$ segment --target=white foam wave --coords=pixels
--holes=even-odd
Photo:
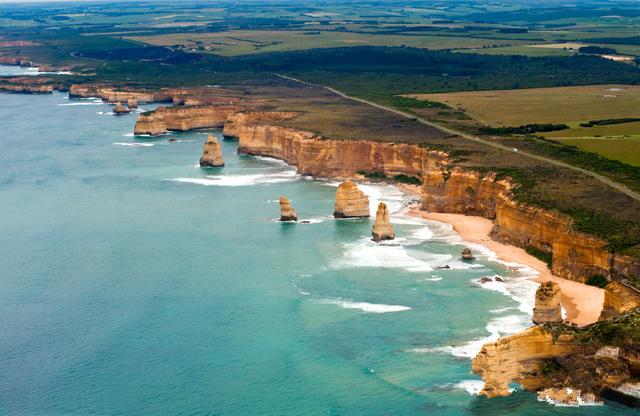
[[[133,137],[135,136],[134,133],[127,133],[122,135],[124,137]]]
[[[307,219],[301,219],[298,221],[302,224],[315,224],[324,222],[326,220],[323,218],[311,218]]]
[[[355,309],[370,313],[376,313],[380,314],[385,313],[399,312],[411,310],[411,307],[399,305],[376,304],[365,302],[358,302],[351,300],[347,300],[339,298],[333,299],[320,299],[316,301],[316,303],[337,305],[345,309]]]
[[[343,257],[334,263],[332,267],[341,269],[348,268],[366,267],[383,268],[394,268],[403,269],[412,272],[427,272],[432,271],[434,266],[446,261],[451,256],[438,254],[422,253],[422,259],[413,257],[409,254],[404,246],[391,242],[376,243],[366,237],[361,239],[354,243],[347,243],[343,244]]]
[[[464,380],[450,385],[453,389],[458,389],[466,391],[469,395],[473,395],[475,396],[479,395],[484,386],[484,382],[481,380]]]
[[[206,186],[226,186],[230,187],[247,186],[263,184],[268,184],[292,181],[297,180],[298,176],[295,171],[286,171],[277,173],[267,174],[233,175],[212,175],[201,178],[188,178],[186,177],[167,179],[169,181],[194,184]]]
[[[135,147],[151,147],[155,145],[152,143],[131,143],[115,142],[114,145],[126,146]]]
[[[56,104],[59,106],[88,106],[97,105],[101,105],[105,104],[101,101],[90,101],[88,102],[76,102],[66,103],[62,103]]]
[[[576,398],[577,403],[567,403],[555,400],[542,392],[538,394],[537,400],[540,402],[545,402],[553,405],[557,407],[571,407],[594,406],[602,406],[605,404],[601,401],[591,401],[583,399],[579,391]],[[572,395],[574,391],[572,388],[567,387],[565,392],[569,395]]]

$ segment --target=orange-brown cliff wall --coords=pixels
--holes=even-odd
[[[244,126],[260,124],[270,124],[277,121],[287,120],[296,117],[299,113],[291,112],[259,111],[255,111],[253,112],[242,112],[231,115],[225,122],[223,132],[223,136],[229,138],[233,137],[238,138],[240,127]]]
[[[360,140],[330,140],[321,138],[312,133],[273,125],[243,125],[236,130],[239,138],[239,153],[278,158],[296,166],[301,173],[330,178],[354,176],[357,171],[378,172],[391,176],[399,174],[404,174],[420,177],[427,168],[434,169],[440,164],[445,162],[445,154],[410,144],[377,142]]]
[[[134,134],[147,134],[156,135],[165,133],[169,130],[176,131],[184,131],[202,128],[207,128],[222,127],[227,119],[232,115],[238,112],[239,107],[235,106],[181,106],[179,107],[160,107],[154,111],[141,114],[136,123],[134,130]]]
[[[496,239],[520,247],[533,247],[553,254],[553,272],[558,276],[583,282],[591,276],[599,274],[611,277],[627,276],[640,268],[640,262],[634,259],[609,253],[604,242],[596,238],[573,231],[570,219],[559,214],[515,202],[512,198],[510,183],[505,180],[497,180],[495,174],[482,174],[457,168],[447,170],[447,155],[415,145],[355,140],[351,141],[323,139],[312,133],[279,126],[262,124],[248,125],[236,119],[226,133],[239,136],[239,152],[244,153],[278,158],[298,167],[300,173],[326,177],[353,177],[357,171],[380,172],[390,176],[405,174],[423,178],[422,197],[422,208],[430,211],[482,216],[496,221],[491,235]]]
[[[180,90],[165,89],[158,91],[119,90],[121,89],[93,84],[72,84],[69,89],[69,96],[72,98],[82,98],[97,97],[109,102],[115,102],[117,101],[126,102],[130,99],[135,99],[140,103],[163,102],[171,101],[173,95],[182,91]]]

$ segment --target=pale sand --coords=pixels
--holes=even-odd
[[[540,275],[534,280],[538,282],[553,281],[560,285],[562,296],[561,302],[567,314],[566,321],[582,326],[590,324],[597,321],[601,311],[604,299],[604,290],[599,288],[560,278],[553,275],[545,263],[533,256],[526,253],[524,249],[500,243],[490,238],[489,234],[494,223],[490,220],[482,217],[457,214],[435,213],[426,212],[414,207],[409,213],[423,218],[442,222],[450,224],[463,240],[473,243],[481,244],[494,252],[500,260],[507,262],[513,262],[526,265],[537,271]],[[402,188],[409,191],[404,185]]]

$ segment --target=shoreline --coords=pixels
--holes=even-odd
[[[532,280],[539,283],[550,281],[557,283],[561,289],[561,303],[567,314],[564,321],[583,326],[596,322],[601,312],[604,299],[604,290],[596,287],[554,276],[551,271],[544,262],[529,254],[521,248],[501,243],[490,238],[490,232],[493,226],[493,221],[482,217],[457,214],[425,212],[416,207],[409,210],[408,214],[426,219],[450,224],[463,240],[472,243],[479,244],[493,251],[501,261],[518,263],[528,266],[539,274]],[[405,190],[411,192],[411,190],[401,187]]]

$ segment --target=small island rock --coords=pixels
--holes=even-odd
[[[562,322],[561,299],[561,292],[560,287],[557,283],[550,281],[541,284],[539,288],[537,289],[535,299],[535,305],[532,319],[534,323],[539,324],[550,322]]]
[[[224,166],[224,161],[222,155],[222,151],[221,146],[215,136],[210,134],[204,146],[204,150],[201,158],[199,162],[201,166],[216,167],[220,167]]]
[[[375,222],[372,231],[372,236],[374,241],[377,242],[384,240],[393,240],[395,237],[395,232],[390,222],[388,209],[385,203],[380,202],[377,209]]]
[[[335,218],[346,218],[369,217],[370,215],[369,202],[367,195],[358,188],[354,183],[349,180],[346,180],[337,188],[334,213]]]
[[[280,221],[297,221],[297,215],[295,209],[292,208],[289,199],[284,196],[279,197],[280,211]]]
[[[131,110],[122,105],[122,103],[118,101],[115,106],[113,110],[113,113],[117,115],[121,115],[128,114],[130,111]]]

